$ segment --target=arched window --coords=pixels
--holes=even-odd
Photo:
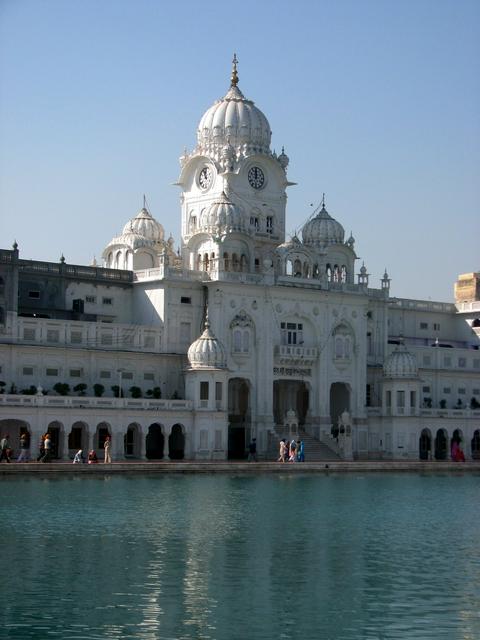
[[[341,281],[342,283],[346,283],[347,281],[347,270],[345,265],[342,265],[341,270]]]
[[[233,332],[233,351],[236,353],[240,353],[242,350],[242,333],[240,329],[235,329]]]
[[[201,254],[198,254],[197,258],[197,262],[196,267],[197,271],[199,271],[201,270],[201,266],[202,262]]]
[[[305,278],[309,278],[309,265],[306,261],[303,266],[303,277]]]
[[[241,257],[241,265],[240,263],[241,271],[243,272],[247,272],[247,258],[245,254],[242,254]]]
[[[189,228],[190,233],[196,232],[195,231],[197,226],[197,218],[195,215],[191,215],[190,217]]]
[[[224,269],[225,271],[229,271],[230,267],[229,254],[226,252],[225,251],[223,255],[224,265]]]
[[[293,269],[294,273],[294,277],[302,277],[302,265],[300,260],[298,259],[296,259],[294,263]]]
[[[313,278],[319,278],[320,273],[319,270],[318,264],[314,264],[313,269]]]
[[[248,354],[250,351],[250,346],[252,343],[252,334],[254,327],[251,317],[242,309],[233,319],[230,324],[230,328],[232,331],[232,352],[235,354]]]
[[[291,260],[287,260],[286,263],[286,275],[287,275],[291,276],[293,273],[293,267],[292,262]]]
[[[235,252],[232,256],[232,265],[233,271],[238,272],[240,267],[239,262],[238,256]]]
[[[204,271],[208,271],[209,267],[209,260],[208,253],[206,253],[204,254],[203,265],[203,269]]]
[[[345,325],[339,325],[334,332],[334,356],[335,360],[350,360],[352,356],[353,337],[349,328]]]

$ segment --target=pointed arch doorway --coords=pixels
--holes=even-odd
[[[243,378],[231,378],[228,383],[228,418],[229,422],[228,431],[228,459],[244,459],[246,455],[246,448],[250,438],[251,433],[250,410],[250,389],[249,382]]]

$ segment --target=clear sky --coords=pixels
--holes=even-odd
[[[392,296],[451,301],[457,274],[480,270],[480,4],[479,0],[331,1],[312,0],[219,2],[134,0],[0,0],[0,246],[8,249],[16,238],[21,257],[57,261],[63,252],[68,263],[87,265],[139,210],[145,192],[151,213],[180,241],[179,187],[172,186],[179,174],[178,158],[185,147],[193,149],[198,121],[205,110],[228,90],[233,51],[237,51],[240,89],[267,115],[273,132],[272,147],[290,155],[289,179],[299,184],[289,189],[287,228],[291,234],[302,226],[326,192],[327,209],[356,239],[355,249],[371,275],[370,286],[378,286],[385,267],[392,279]]]

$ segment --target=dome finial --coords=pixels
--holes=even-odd
[[[235,52],[234,55],[232,62],[231,86],[232,87],[236,87],[238,84],[238,79],[237,68],[238,60]]]
[[[323,191],[322,198],[322,202],[321,200],[322,208],[324,211],[325,209],[325,194]]]

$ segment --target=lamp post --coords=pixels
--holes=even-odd
[[[121,398],[122,396],[122,375],[124,371],[124,369],[122,368],[117,369],[117,371],[119,375],[119,383],[118,398]]]

